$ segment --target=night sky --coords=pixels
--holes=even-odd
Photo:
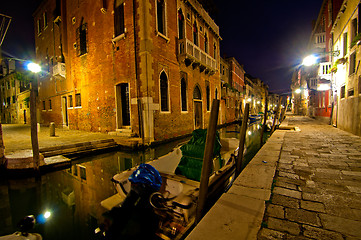
[[[278,0],[274,1],[266,0],[204,0],[210,7],[211,14],[219,27],[222,39],[221,44],[221,57],[235,57],[244,67],[247,73],[259,78],[270,86],[269,90],[276,93],[282,93],[289,92],[293,68],[302,61],[310,36],[312,28],[312,21],[316,20],[323,0]],[[32,14],[41,0],[7,0],[1,4],[0,13],[13,17],[10,27],[2,47],[3,53],[11,57],[30,59],[34,57],[34,35]]]

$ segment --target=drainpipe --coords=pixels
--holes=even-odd
[[[142,145],[144,146],[145,141],[144,138],[143,117],[143,113],[142,102],[140,98],[140,85],[138,69],[138,65],[137,58],[138,54],[137,49],[137,44],[136,25],[136,0],[133,0],[133,28],[134,34],[133,32],[134,40],[134,51],[135,69],[136,89],[136,93],[138,112],[138,119],[139,133],[142,139]]]

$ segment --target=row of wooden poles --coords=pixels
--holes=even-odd
[[[196,218],[196,223],[198,223],[201,219],[203,217],[205,204],[207,199],[209,186],[209,180],[211,173],[211,168],[213,160],[213,155],[214,145],[216,137],[217,126],[219,111],[219,106],[220,102],[218,99],[214,99],[212,105],[211,113],[207,132],[206,143],[204,153],[203,163],[201,175],[199,195],[197,207]],[[235,178],[241,173],[242,169],[243,159],[243,155],[245,143],[245,138],[248,124],[249,112],[250,104],[246,103],[241,127],[240,134],[240,139],[239,143],[238,154],[236,157],[236,161]],[[282,97],[280,97],[276,112],[274,116],[271,130],[271,134],[274,132],[276,125],[278,119],[282,120],[284,118],[285,110],[284,108],[280,117],[280,109]],[[260,138],[260,148],[264,144],[263,137],[266,126],[267,115],[268,109],[268,102],[266,97],[263,121]]]

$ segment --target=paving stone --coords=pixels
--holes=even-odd
[[[280,205],[291,208],[299,208],[299,200],[294,198],[289,197],[277,194],[274,194],[272,197],[272,203],[275,204]]]
[[[279,218],[280,219],[284,219],[285,215],[284,207],[279,205],[269,204],[271,205],[267,206],[267,215],[271,217]]]
[[[279,172],[279,176],[288,178],[298,180],[299,178],[300,177],[296,174],[293,174],[285,172]]]
[[[258,235],[258,240],[270,240],[283,239],[285,235],[286,234],[278,231],[277,231],[266,228],[262,228]]]
[[[314,227],[306,225],[303,225],[303,235],[307,237],[309,237],[313,239],[326,240],[324,239],[331,240],[343,240],[343,238],[342,234],[335,232],[330,231],[319,228]]]
[[[334,205],[326,204],[325,207],[325,213],[326,213],[333,216],[345,218],[352,220],[360,220],[361,218],[361,210],[359,209],[350,208],[350,207],[343,205]]]
[[[285,239],[290,240],[310,240],[310,238],[302,236],[296,235],[286,234]]]
[[[300,226],[296,223],[285,220],[274,218],[269,218],[268,221],[268,228],[276,230],[285,232],[296,235],[299,235],[300,231]]]
[[[281,180],[277,180],[275,184],[276,186],[290,189],[294,190],[298,190],[298,189],[297,185],[285,182]]]
[[[287,208],[285,209],[286,215],[286,219],[296,222],[307,224],[320,227],[321,225],[321,223],[317,214],[317,213],[301,209]]]
[[[338,217],[332,216],[325,214],[320,214],[320,218],[323,226],[326,229],[337,232],[349,236],[361,238],[361,222]]]
[[[273,191],[273,193],[276,193],[277,194],[286,196],[298,199],[301,199],[301,192],[294,190],[289,189],[280,187],[275,187]]]
[[[301,200],[300,205],[301,203],[301,208],[303,209],[312,211],[326,213],[324,204],[318,202],[308,201]]]

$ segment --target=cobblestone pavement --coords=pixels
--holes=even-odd
[[[49,127],[45,127],[41,126],[38,135],[39,148],[43,148],[50,147],[94,141],[108,139],[113,139],[119,144],[124,145],[128,145],[128,141],[133,141],[133,138],[128,138],[110,135],[105,133],[95,132],[89,132],[77,130],[70,130],[63,128],[56,128],[56,135],[53,137],[50,136],[50,132]],[[5,147],[5,154],[7,155],[14,152],[23,150],[32,149],[30,131],[30,125],[16,124],[2,124],[3,135],[3,139]]]
[[[306,117],[294,116],[288,118],[289,126],[298,126],[301,132],[291,131],[286,132],[274,181],[271,199],[266,204],[266,213],[257,239],[361,239],[361,138],[341,130]]]

